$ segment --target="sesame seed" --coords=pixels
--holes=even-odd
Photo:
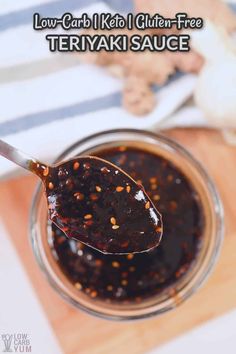
[[[132,272],[133,272],[137,269],[133,266],[131,266],[130,268],[129,266],[129,271]]]
[[[78,170],[80,166],[80,163],[79,162],[75,162],[73,166],[73,170]]]
[[[153,184],[157,183],[157,178],[155,177],[151,177],[153,178],[149,178],[151,179],[149,180],[151,184]]]
[[[102,266],[103,262],[101,261],[103,260],[97,259],[95,261],[96,266]]]
[[[48,176],[49,172],[49,167],[45,167],[45,169],[43,171],[43,175],[44,177]]]
[[[117,192],[122,192],[124,189],[125,188],[121,186],[117,186],[116,189]]]
[[[149,209],[150,207],[150,202],[148,201],[145,205],[145,209]]]
[[[92,215],[90,214],[86,214],[84,217],[85,220],[88,220],[92,218]]]
[[[112,225],[116,225],[116,220],[113,216],[112,218],[111,216],[110,221]]]
[[[120,226],[118,225],[114,225],[113,224],[112,229],[117,230],[115,229],[119,229]]]
[[[85,221],[84,223],[88,226],[94,225],[93,224],[93,220],[90,219],[90,220]]]
[[[75,285],[76,289],[81,290],[82,289],[82,285],[78,282],[76,282]]]
[[[132,254],[128,254],[127,257],[128,260],[132,260],[134,257],[134,255]]]
[[[51,182],[49,182],[48,187],[51,191],[54,187],[53,183]]]
[[[120,266],[120,263],[116,261],[113,261],[112,263],[112,267],[117,268],[121,267]]]
[[[126,185],[126,189],[127,193],[130,193],[131,189],[132,188],[128,185],[127,187]]]
[[[158,201],[160,200],[160,196],[157,194],[153,196],[153,200]]]
[[[101,192],[102,190],[100,186],[96,186],[96,190],[97,192]]]
[[[82,193],[78,192],[74,193],[74,195],[75,196],[77,200],[83,200],[84,199],[84,195]]]
[[[97,194],[93,193],[91,194],[90,195],[90,199],[93,201],[97,201],[99,197],[98,196]]]
[[[91,292],[90,295],[93,299],[94,298],[97,296],[97,290],[96,292],[95,290]]]

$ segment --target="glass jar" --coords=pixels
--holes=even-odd
[[[96,150],[111,148],[122,145],[137,147],[158,154],[173,163],[188,179],[197,193],[202,207],[205,219],[201,245],[193,265],[174,285],[174,291],[163,291],[159,294],[138,303],[129,304],[107,303],[101,300],[95,300],[77,289],[64,274],[55,258],[51,245],[51,227],[47,220],[47,214],[46,199],[42,192],[42,185],[38,186],[33,202],[30,223],[31,237],[34,253],[39,264],[52,286],[63,298],[76,307],[89,313],[103,318],[117,320],[129,320],[145,318],[165,312],[174,308],[192,295],[204,282],[215,264],[223,237],[223,208],[215,187],[202,167],[187,151],[178,144],[170,139],[161,135],[139,130],[124,129],[107,131],[92,135],[76,143],[67,149],[55,162],[59,162],[80,155],[96,154]]]

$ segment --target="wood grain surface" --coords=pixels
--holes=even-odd
[[[129,323],[118,323],[97,319],[75,309],[63,301],[51,288],[38,267],[34,258],[28,238],[28,221],[32,195],[37,180],[32,176],[22,177],[0,183],[0,214],[10,234],[19,255],[45,311],[65,354],[137,354],[144,353],[197,326],[236,307],[236,192],[236,147],[227,146],[220,134],[212,130],[190,129],[179,129],[170,131],[166,134],[180,142],[191,151],[196,158],[201,161],[216,184],[220,193],[225,209],[225,221],[226,227],[224,244],[219,260],[209,280],[194,296],[175,310],[153,319]]]

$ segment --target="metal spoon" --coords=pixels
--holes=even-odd
[[[28,156],[0,139],[0,154],[4,157],[38,176],[43,182],[48,203],[49,217],[68,237],[73,238],[104,253],[123,254],[145,252],[159,245],[162,235],[162,221],[161,216],[145,192],[143,187],[135,182],[129,175],[116,166],[100,158],[93,156],[84,156],[75,158],[53,166],[48,165]]]

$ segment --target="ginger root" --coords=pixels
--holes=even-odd
[[[80,54],[81,59],[100,66],[106,67],[110,73],[124,80],[123,101],[123,106],[131,113],[137,115],[144,115],[152,111],[156,105],[155,96],[151,87],[154,84],[163,85],[168,79],[177,70],[184,72],[198,73],[204,64],[204,60],[202,56],[192,49],[190,52],[153,52],[147,51],[138,53],[129,51],[127,52],[105,52]],[[229,7],[220,0],[180,0],[176,1],[170,0],[160,0],[156,1],[150,0],[135,0],[135,12],[149,13],[152,15],[158,13],[165,17],[174,17],[176,13],[181,12],[187,13],[189,17],[201,17],[204,19],[208,19],[224,28],[229,33],[236,29],[236,17]],[[125,34],[130,36],[138,32],[140,35],[151,34],[169,34],[177,31],[176,29],[168,30],[130,31],[123,29],[121,30],[112,30],[112,34]],[[111,34],[111,31],[94,31],[90,30],[85,33],[94,34]]]
[[[129,76],[125,82],[123,94],[123,100],[122,100],[124,108],[131,113],[135,115],[143,115],[147,114],[153,110],[156,104],[156,101],[154,93],[149,85],[146,80],[141,77],[135,76]]]

